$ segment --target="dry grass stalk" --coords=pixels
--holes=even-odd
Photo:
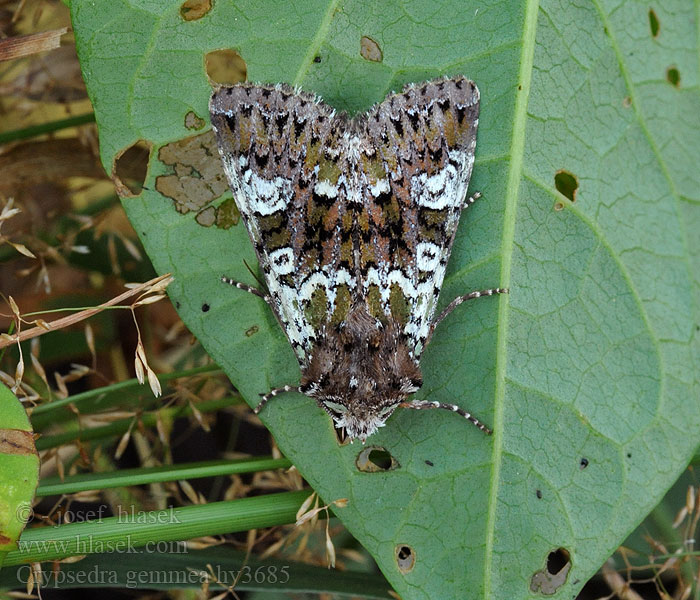
[[[59,29],[34,34],[11,37],[0,41],[0,61],[20,58],[41,52],[59,48],[60,44],[60,37],[68,31],[67,26]]]
[[[172,281],[171,274],[166,274],[139,285],[108,301],[96,307],[80,311],[74,314],[49,322],[42,321],[42,325],[11,335],[6,334],[0,337],[0,349],[15,343],[24,341],[42,335],[48,331],[64,328],[89,318],[107,308],[118,305],[127,299],[137,295],[155,291],[159,293],[164,289],[163,283]],[[137,304],[146,302],[138,299]]]

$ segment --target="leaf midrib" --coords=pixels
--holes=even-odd
[[[322,43],[326,38],[330,25],[335,13],[340,0],[330,0],[327,9],[309,46],[306,54],[300,64],[293,81],[293,86],[300,86],[306,75],[308,70],[319,50]]]
[[[525,134],[528,102],[532,76],[539,0],[530,0],[526,5],[525,10],[520,67],[518,78],[519,88],[517,94],[514,112],[513,131],[510,154],[511,159],[506,189],[503,234],[501,248],[502,264],[500,285],[504,287],[510,287],[512,250],[514,246],[515,220],[517,212],[517,202],[524,161]],[[496,520],[500,482],[500,472],[503,442],[503,415],[506,379],[506,368],[507,356],[506,339],[508,327],[508,299],[505,294],[499,300],[496,358],[496,385],[494,397],[494,416],[493,455],[486,528],[486,547],[484,561],[484,573],[483,598],[495,597],[492,591],[492,579]]]

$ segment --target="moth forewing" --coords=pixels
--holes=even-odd
[[[210,104],[211,119],[232,192],[256,250],[268,292],[260,292],[223,277],[224,281],[262,296],[276,314],[298,358],[302,372],[300,385],[277,388],[264,395],[258,409],[270,398],[283,391],[297,390],[315,399],[349,437],[364,439],[382,426],[397,407],[451,409],[486,431],[491,431],[460,407],[436,402],[411,402],[406,399],[421,386],[420,356],[436,325],[447,313],[433,317],[461,210],[472,202],[466,193],[474,160],[480,96],[474,83],[461,76],[408,86],[401,93],[389,95],[382,103],[350,120],[313,96],[281,84],[273,86],[242,84],[215,91]],[[447,312],[466,299],[508,291],[496,288],[464,296],[449,305]]]

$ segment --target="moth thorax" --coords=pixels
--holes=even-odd
[[[301,389],[305,394],[316,399],[320,405],[333,417],[336,427],[345,429],[350,438],[358,437],[363,439],[381,427],[397,406],[420,387],[422,379],[418,363],[412,357],[406,339],[398,323],[392,319],[382,322],[371,316],[364,308],[352,310],[345,321],[336,327],[326,327],[314,345],[310,360],[302,374]]]

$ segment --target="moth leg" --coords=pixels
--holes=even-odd
[[[462,201],[460,208],[462,210],[469,207],[470,206],[477,200],[482,197],[482,193],[477,191],[471,196]]]
[[[222,276],[221,279],[222,282],[233,286],[241,290],[246,291],[263,299],[268,305],[272,306],[272,298],[267,294],[253,287],[243,283],[237,281],[227,277],[228,276]]]
[[[259,413],[269,400],[274,397],[281,393],[294,391],[299,392],[301,391],[299,386],[294,386],[286,385],[281,387],[272,389],[267,394],[261,395],[261,399],[257,406],[253,409],[255,414],[259,414]]]
[[[401,407],[421,410],[422,409],[431,409],[436,408],[448,410],[456,413],[463,417],[473,424],[487,435],[492,435],[492,430],[482,423],[476,418],[468,412],[453,404],[442,403],[435,401],[429,401],[415,402],[407,401],[400,404]]]
[[[456,298],[432,321],[424,346],[426,346],[430,340],[437,326],[457,307],[466,301],[484,296],[489,296],[499,294],[504,294],[509,293],[509,288],[492,288],[486,290],[474,291],[468,294]]]

